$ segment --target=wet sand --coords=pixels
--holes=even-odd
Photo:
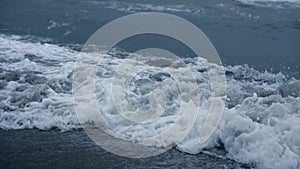
[[[0,168],[32,168],[41,168],[45,169],[50,168],[118,168],[249,168],[248,165],[238,163],[228,159],[224,159],[205,154],[191,155],[172,149],[158,156],[142,159],[132,159],[118,156],[104,150],[91,141],[82,130],[76,130],[68,132],[53,131],[25,130],[0,130]]]

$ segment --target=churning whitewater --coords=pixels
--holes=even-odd
[[[198,143],[201,127],[206,117],[209,106],[210,89],[205,60],[198,58],[183,58],[184,61],[194,74],[200,88],[201,106],[195,125],[187,136],[176,146],[177,150],[194,154],[204,151],[215,155],[222,155],[240,162],[251,163],[264,168],[300,168],[300,162],[300,80],[286,76],[280,73],[276,74],[258,71],[245,65],[226,66],[225,71],[227,83],[227,92],[226,107],[221,122],[213,135],[208,142],[202,145]],[[81,128],[74,111],[72,93],[72,74],[74,70],[77,56],[79,52],[72,47],[62,46],[55,44],[38,42],[33,38],[9,35],[2,35],[0,37],[0,127],[4,129],[37,129],[44,130],[57,129],[64,131]],[[180,106],[180,92],[175,80],[168,73],[160,71],[159,67],[147,68],[134,77],[130,85],[130,92],[127,98],[132,105],[141,111],[148,110],[150,106],[149,98],[152,90],[159,89],[164,91],[166,97],[157,99],[165,106],[163,115],[152,123],[145,125],[138,125],[126,119],[119,114],[112,103],[109,85],[115,69],[123,61],[131,54],[115,49],[104,56],[103,62],[99,64],[96,80],[96,87],[95,91],[100,109],[111,127],[104,129],[109,133],[115,134],[119,137],[136,142],[142,137],[150,137],[164,131],[173,124]],[[162,65],[177,69],[176,63],[165,60]],[[130,57],[129,62],[134,66],[139,60],[134,57]],[[156,146],[164,146],[163,140]],[[154,60],[160,56],[153,56]],[[87,121],[94,120],[87,117]]]

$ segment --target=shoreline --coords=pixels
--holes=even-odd
[[[104,150],[98,146],[86,135],[82,129],[65,132],[57,131],[56,130],[44,131],[33,129],[9,130],[0,129],[0,168],[79,168],[159,168],[250,168],[249,165],[239,163],[229,159],[224,159],[202,153],[195,155],[184,153],[179,151],[174,148],[160,155],[143,159],[132,159],[118,156]]]

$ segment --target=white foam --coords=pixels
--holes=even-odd
[[[227,99],[226,108],[222,120],[217,130],[207,143],[199,145],[199,138],[202,124],[209,108],[209,90],[207,70],[200,58],[187,58],[188,65],[196,75],[197,80],[201,86],[201,108],[195,126],[189,134],[177,147],[181,151],[195,154],[201,152],[213,152],[212,148],[223,147],[227,157],[245,163],[252,163],[261,168],[300,168],[300,162],[300,81],[295,79],[289,79],[280,73],[276,74],[261,72],[243,65],[226,67],[227,81]],[[0,35],[0,42],[0,129],[14,129],[35,128],[46,130],[53,128],[64,130],[76,129],[80,127],[73,109],[70,84],[77,52],[69,48],[52,44],[24,41],[22,37]],[[100,108],[109,122],[110,127],[106,130],[116,136],[135,141],[142,137],[149,137],[164,131],[174,123],[179,104],[177,98],[179,93],[172,79],[155,69],[148,70],[136,77],[132,84],[128,100],[141,109],[147,109],[149,105],[147,101],[148,92],[159,86],[170,94],[167,102],[166,111],[161,118],[150,125],[136,125],[123,118],[115,109],[111,101],[111,95],[109,88],[113,71],[123,59],[105,55],[105,59],[99,67],[96,92]],[[156,146],[164,146],[168,142],[160,141]],[[158,83],[157,78],[165,79]],[[87,120],[91,120],[88,116]]]
[[[300,7],[300,1],[298,0],[237,0],[243,3],[251,5],[255,5],[267,7],[272,7],[281,8],[285,5],[289,6],[290,7],[298,7],[296,8]]]
[[[45,129],[58,128],[62,130],[67,130],[80,127],[75,116],[72,106],[72,99],[70,91],[62,88],[67,88],[71,80],[69,76],[74,68],[76,52],[67,48],[51,44],[44,44],[26,41],[21,40],[20,36],[9,36],[0,35],[0,58],[2,60],[0,64],[2,78],[1,83],[3,84],[7,83],[0,92],[1,98],[0,107],[0,127],[6,129],[15,129],[32,128]],[[14,77],[16,79],[10,79]]]
[[[202,11],[203,9],[202,8],[196,9],[198,8],[189,7],[183,4],[171,5],[156,5],[148,3],[134,3],[126,2],[108,1],[91,1],[89,2],[98,5],[104,6],[105,8],[117,10],[117,11],[130,13],[146,11],[164,12],[179,13],[184,13],[195,14],[200,12],[204,12]]]
[[[266,168],[299,168],[300,160],[300,144],[298,143],[300,130],[299,126],[300,122],[300,100],[299,93],[293,96],[284,95],[283,86],[285,85],[297,83],[297,87],[294,92],[300,89],[300,81],[288,82],[282,74],[271,74],[267,72],[261,73],[249,68],[241,66],[234,67],[228,67],[228,71],[233,72],[233,77],[227,75],[227,80],[229,104],[225,110],[222,121],[214,135],[208,143],[204,145],[197,144],[200,133],[192,133],[186,141],[178,145],[179,150],[195,153],[201,152],[203,148],[207,149],[219,146],[224,146],[228,157],[241,162],[255,164],[259,167]]]

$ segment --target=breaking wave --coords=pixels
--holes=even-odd
[[[266,168],[300,168],[300,80],[293,78],[289,78],[280,73],[261,72],[245,65],[229,66],[225,67],[227,82],[227,94],[226,107],[220,125],[209,141],[201,145],[198,142],[203,121],[209,108],[209,87],[207,69],[202,58],[184,58],[185,63],[196,74],[196,80],[201,87],[201,108],[194,127],[184,140],[175,147],[179,150],[193,154],[205,152]],[[78,52],[69,47],[27,40],[20,36],[12,36],[0,35],[0,129],[35,129],[47,130],[55,128],[63,131],[81,128],[76,116],[73,106],[72,93],[72,75],[75,65]],[[145,110],[149,109],[149,93],[154,89],[159,88],[166,92],[167,99],[166,104],[166,111],[163,116],[150,125],[141,126],[131,123],[116,112],[115,108],[110,102],[109,90],[107,88],[115,69],[125,58],[127,54],[115,56],[118,51],[105,55],[103,62],[99,64],[96,83],[97,87],[96,94],[101,110],[110,123],[111,128],[107,132],[119,133],[121,137],[135,141],[142,137],[148,137],[156,134],[168,128],[174,121],[176,111],[180,106],[177,99],[180,93],[171,76],[157,68],[147,69],[136,76],[133,80],[130,87],[131,92],[127,97],[138,109]],[[164,61],[163,66],[169,66],[172,62]],[[131,59],[133,66],[137,60]]]

